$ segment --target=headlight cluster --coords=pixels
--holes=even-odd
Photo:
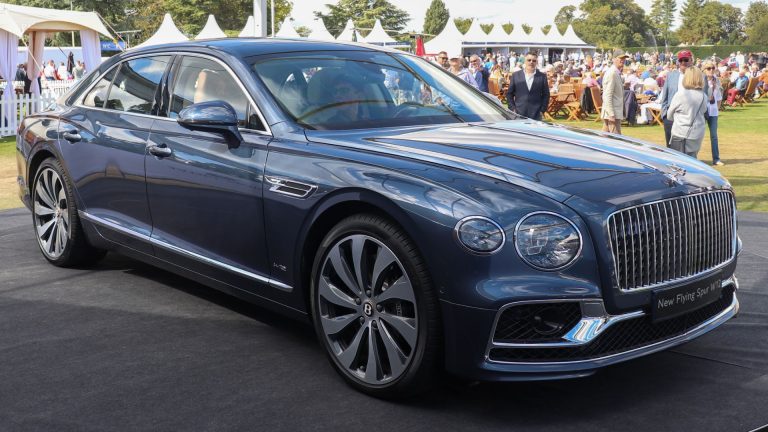
[[[544,212],[536,212],[528,215],[519,222],[515,234],[515,245],[519,255],[530,265],[540,270],[557,270],[568,265],[578,256],[581,249],[581,235],[573,223],[556,214]]]
[[[495,252],[501,248],[505,241],[505,235],[503,229],[496,223],[490,219],[479,216],[470,216],[459,221],[455,228],[455,233],[458,241],[472,252],[484,254],[489,254]]]

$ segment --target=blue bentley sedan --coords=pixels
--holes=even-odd
[[[735,198],[730,184],[715,170],[680,153],[619,136],[571,129],[518,117],[437,66],[412,55],[363,45],[276,39],[239,39],[183,43],[128,51],[105,62],[48,111],[28,117],[19,128],[17,142],[20,195],[30,210],[39,249],[54,266],[80,266],[95,263],[109,250],[125,254],[291,316],[311,321],[332,366],[354,387],[374,396],[393,397],[424,390],[442,370],[476,380],[538,380],[586,376],[599,368],[681,344],[718,327],[738,312],[734,271],[739,250]]]

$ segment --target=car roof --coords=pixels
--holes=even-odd
[[[128,53],[133,54],[147,52],[166,51],[170,49],[177,50],[182,49],[207,48],[225,52],[240,58],[261,55],[289,52],[312,51],[364,51],[403,52],[388,48],[367,44],[351,42],[344,42],[322,41],[303,39],[273,38],[259,38],[250,37],[246,38],[230,38],[199,40],[169,44],[156,45],[147,47],[130,49]]]

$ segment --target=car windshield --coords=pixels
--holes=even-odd
[[[297,123],[309,129],[336,130],[468,122],[492,122],[513,118],[501,106],[440,68],[418,57],[380,52],[339,51],[335,52],[288,53],[259,58],[253,61],[253,71],[282,107]]]

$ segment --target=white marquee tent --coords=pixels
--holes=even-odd
[[[425,43],[425,49],[427,53],[438,53],[445,50],[449,56],[457,56],[461,54],[461,46],[464,35],[459,31],[455,24],[453,19],[449,18],[447,23],[442,32],[431,40]]]
[[[364,42],[366,41],[355,28],[353,21],[350,18],[347,22],[345,27],[341,34],[335,40],[349,42],[353,41],[360,42]],[[354,34],[354,39],[352,38]]]
[[[335,39],[331,34],[326,28],[324,23],[322,19],[319,18],[314,20],[310,26],[311,31],[307,39],[319,40],[324,41],[334,41]]]
[[[94,70],[101,62],[100,34],[112,39],[111,35],[97,14],[93,12],[85,12],[39,8],[0,3],[0,75],[8,82],[12,81],[16,72],[20,39],[26,34],[29,41],[28,47],[27,76],[36,77],[41,70],[46,34],[64,31],[80,31],[83,59],[88,70]],[[4,91],[0,101],[5,102],[5,106],[15,106],[16,96],[14,91]],[[4,109],[3,116],[8,126],[15,128],[16,118],[15,113]],[[37,79],[32,79],[30,90],[35,96],[41,94]]]
[[[226,38],[226,34],[222,31],[213,15],[209,14],[207,21],[204,27],[201,31],[195,38],[197,40],[203,39],[207,39]]]
[[[512,41],[509,34],[505,32],[501,23],[496,23],[490,32],[487,37],[488,45],[495,46],[505,46],[509,45]]]
[[[286,17],[275,36],[283,38],[299,38],[301,37],[297,32],[294,27],[290,18],[291,17]]]
[[[160,26],[156,32],[149,38],[141,44],[135,47],[143,47],[162,44],[187,41],[190,40],[176,27],[170,14],[166,13]]]
[[[409,47],[410,44],[403,42],[398,41],[393,38],[387,34],[382,25],[380,20],[377,19],[372,30],[365,38],[366,43],[375,45],[391,47]]]
[[[249,16],[245,25],[243,29],[239,34],[239,37],[255,37],[254,18],[251,14],[251,16]]]
[[[474,19],[471,24],[467,32],[463,35],[462,46],[485,46],[488,41],[488,36],[481,28],[479,19]]]

